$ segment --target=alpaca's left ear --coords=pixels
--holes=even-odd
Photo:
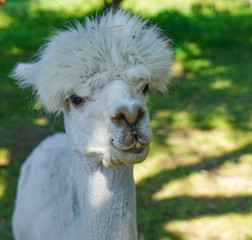
[[[12,73],[11,76],[16,79],[17,79],[20,86],[25,88],[26,87],[35,85],[35,81],[37,73],[37,63],[19,63],[15,68]]]

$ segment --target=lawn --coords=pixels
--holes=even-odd
[[[145,162],[135,167],[135,174],[137,194],[139,240],[212,240],[216,239],[241,240],[252,240],[252,64],[252,11],[245,0],[220,1],[178,0],[167,1],[163,0],[137,1],[125,0],[121,6],[139,14],[157,24],[172,39],[175,52],[175,61],[168,94],[163,96],[151,90],[149,98],[149,107],[154,139],[149,157]],[[17,62],[31,60],[39,47],[55,28],[65,28],[66,22],[76,18],[80,20],[86,15],[92,14],[102,7],[102,0],[90,1],[77,0],[73,2],[68,0],[48,1],[44,0],[28,1],[8,0],[0,6],[0,118],[0,240],[13,240],[10,223],[15,199],[17,179],[20,167],[25,158],[42,139],[55,132],[64,130],[61,117],[50,116],[44,113],[39,102],[32,96],[32,90],[20,90],[9,74]]]

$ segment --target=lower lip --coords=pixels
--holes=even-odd
[[[144,151],[148,145],[145,144],[143,145],[138,142],[139,143],[136,143],[133,147],[126,150],[127,149],[120,149],[116,147],[112,142],[112,145],[113,147],[118,150],[126,153],[132,153],[136,154],[140,153]]]
[[[127,152],[132,153],[141,153],[145,148],[145,146],[142,146],[138,147],[134,147],[127,151]]]

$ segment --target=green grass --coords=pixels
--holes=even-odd
[[[231,5],[227,0],[221,1],[172,1],[153,0],[147,5],[140,1],[124,0],[123,6],[146,17],[150,17],[152,22],[157,24],[172,38],[175,51],[175,59],[174,70],[168,94],[164,97],[151,91],[149,106],[154,139],[150,156],[145,162],[136,166],[135,175],[137,186],[138,226],[140,240],[182,240],[201,239],[205,240],[220,239],[238,240],[239,239],[252,239],[252,138],[251,133],[252,119],[252,12],[246,1],[234,0]],[[17,62],[30,60],[45,38],[52,33],[54,28],[64,28],[66,22],[101,9],[102,1],[91,1],[84,5],[82,1],[77,1],[68,8],[59,0],[59,7],[56,2],[41,0],[36,3],[26,0],[21,2],[7,0],[0,8],[0,97],[1,101],[0,108],[0,240],[12,239],[10,222],[14,204],[19,167],[30,152],[43,138],[53,133],[64,129],[62,119],[44,114],[39,105],[31,96],[31,90],[20,90],[9,74]]]

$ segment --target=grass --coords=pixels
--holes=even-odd
[[[138,220],[139,240],[185,240],[200,239],[204,240],[225,239],[233,240],[252,239],[252,137],[251,133],[252,123],[252,13],[246,1],[233,0],[232,5],[227,1],[172,1],[152,0],[148,5],[143,1],[136,1],[124,0],[123,6],[151,19],[156,23],[173,39],[175,51],[175,64],[168,95],[164,97],[153,91],[150,95],[149,107],[154,138],[150,155],[145,162],[135,167],[135,175],[137,187]],[[64,27],[65,22],[92,12],[100,8],[102,1],[91,1],[84,5],[82,1],[77,1],[68,8],[62,0],[57,2],[41,0],[36,3],[26,0],[21,3],[7,0],[0,8],[0,78],[0,96],[1,100],[0,115],[0,240],[12,240],[10,221],[13,209],[19,168],[27,155],[43,138],[53,133],[64,129],[62,119],[44,114],[40,106],[31,96],[31,90],[20,90],[8,75],[17,62],[30,60],[45,38],[52,33],[53,29]]]

